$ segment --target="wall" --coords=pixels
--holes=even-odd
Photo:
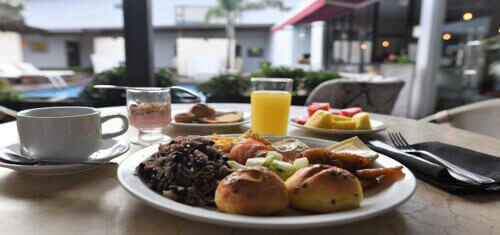
[[[243,61],[242,73],[252,73],[258,70],[260,62],[270,60],[270,49],[269,45],[270,35],[270,30],[265,29],[263,30],[255,30],[249,31],[237,32],[236,36],[237,40],[237,44],[241,46],[241,54]],[[263,49],[263,53],[262,57],[248,57],[247,49],[253,47],[259,47]]]
[[[271,38],[272,42],[271,43],[271,63],[276,66],[291,66],[295,63],[293,59],[294,55],[293,51],[294,49],[294,30],[293,26],[288,26],[278,31],[271,34]]]
[[[92,52],[92,37],[70,36],[46,35],[38,35],[34,34],[32,35],[23,35],[21,39],[26,43],[27,47],[23,49],[23,61],[31,63],[38,68],[61,68],[68,67],[66,51],[66,41],[75,41],[80,43],[80,56],[81,66],[91,66],[89,57]],[[48,46],[47,52],[33,52],[30,47],[32,42],[47,42]]]
[[[174,66],[175,51],[176,43],[175,45],[176,37],[175,32],[157,32],[154,36],[155,43],[154,44],[154,63],[155,67],[170,67]]]
[[[18,33],[12,32],[8,32],[0,31],[0,63],[21,62],[22,60],[22,48],[21,37]]]

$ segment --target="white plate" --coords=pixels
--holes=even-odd
[[[291,125],[308,131],[320,133],[335,134],[343,134],[356,135],[372,133],[378,132],[382,131],[386,129],[386,125],[383,122],[372,119],[370,119],[372,129],[368,130],[352,130],[334,129],[314,128],[310,127],[306,127],[303,125],[296,123],[297,118],[292,118],[291,117],[290,122]]]
[[[279,215],[262,217],[256,216],[248,216],[228,214],[212,209],[203,208],[186,205],[167,198],[159,194],[148,188],[134,172],[138,165],[157,151],[158,146],[152,146],[136,152],[131,155],[121,163],[117,171],[118,180],[124,188],[134,196],[150,205],[168,213],[188,219],[232,227],[237,227],[265,229],[288,229],[309,228],[323,226],[329,226],[350,223],[372,217],[388,211],[398,206],[410,198],[414,193],[416,186],[416,180],[413,174],[404,166],[403,170],[405,177],[386,188],[372,195],[366,195],[361,204],[360,208],[345,211],[323,214],[307,214],[289,209],[289,210]],[[305,143],[311,147],[326,147],[336,143],[331,141],[317,139],[297,137],[270,137],[271,141],[275,141],[284,138],[295,138]],[[376,167],[386,167],[401,166],[402,164],[384,155],[380,155],[376,162]]]
[[[179,129],[184,130],[204,130],[209,129],[232,128],[237,127],[250,123],[250,114],[246,112],[243,112],[243,120],[239,122],[229,123],[214,124],[198,123],[183,123],[175,122],[175,120],[171,120],[173,121],[169,124],[172,126]],[[183,110],[185,111],[175,111],[172,113],[172,117],[179,113],[184,113],[189,111],[187,110]],[[224,112],[235,111],[237,110],[231,110],[217,109],[217,111]]]
[[[35,175],[61,175],[78,173],[94,169],[95,168],[100,166],[97,165],[79,164],[62,164],[52,165],[48,164],[40,165],[22,165],[5,163],[0,161],[0,167],[8,168],[19,171],[26,174]],[[112,139],[102,140],[101,148],[90,156],[88,157],[93,160],[104,161],[111,160],[116,157],[126,152],[129,148],[129,144],[124,141],[119,141]],[[20,148],[19,144],[13,144],[6,147],[4,147],[11,151],[20,154]]]

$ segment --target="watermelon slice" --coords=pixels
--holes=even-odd
[[[338,115],[343,116],[342,111],[342,110],[337,109],[333,109],[329,112],[334,115]]]
[[[296,123],[302,125],[304,125],[309,119],[309,117],[304,117],[296,119]]]
[[[359,107],[349,107],[351,108],[342,109],[341,111],[341,115],[349,117],[351,117],[358,113],[362,112],[362,109]]]
[[[328,111],[330,108],[330,104],[328,103],[311,103],[313,104],[309,105],[307,110],[308,112],[308,116],[310,117],[318,110],[323,110]]]

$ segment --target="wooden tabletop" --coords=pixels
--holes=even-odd
[[[438,189],[422,181],[418,181],[416,193],[411,199],[396,209],[375,218],[342,226],[290,231],[275,231],[240,229],[201,223],[176,217],[153,208],[136,199],[121,188],[116,178],[116,166],[104,166],[91,171],[79,174],[62,176],[34,176],[22,174],[9,169],[0,168],[0,234],[162,234],[302,234],[306,233],[317,234],[475,234],[498,234],[500,230],[500,195],[455,196]],[[449,127],[423,123],[414,120],[375,114],[371,117],[387,124],[389,130],[400,131],[407,137],[410,143],[426,141],[439,141],[472,149],[500,157],[500,140]],[[16,143],[18,139],[15,122],[0,124],[0,148]],[[290,126],[288,135],[314,137],[335,140],[346,138],[312,134]],[[249,104],[212,104],[215,108],[251,110]],[[292,107],[290,116],[302,116],[306,114],[306,107]],[[179,132],[169,127],[164,130],[167,135],[173,136],[198,133]],[[125,107],[104,108],[102,113],[125,112]],[[132,152],[137,151],[140,147],[132,145],[128,153],[114,160],[119,162]],[[370,135],[370,137],[386,141],[385,132]],[[138,133],[132,129],[119,139],[126,139]],[[188,105],[175,104],[173,110],[188,109]],[[243,132],[243,129],[227,131],[233,133]]]

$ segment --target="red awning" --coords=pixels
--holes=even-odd
[[[296,10],[294,10],[290,17],[272,27],[272,32],[278,31],[289,25],[293,25],[313,22],[316,21],[323,21],[331,19],[338,15],[338,14],[347,10],[359,8],[363,7],[372,3],[376,2],[378,0],[315,0]]]

